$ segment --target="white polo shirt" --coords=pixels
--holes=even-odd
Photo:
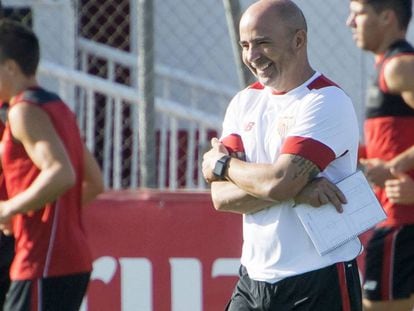
[[[322,170],[321,175],[335,182],[351,174],[356,170],[359,135],[358,123],[351,100],[339,87],[319,73],[315,73],[310,79],[300,86],[284,94],[274,94],[272,90],[257,83],[239,92],[229,104],[223,124],[222,140],[232,134],[238,135],[244,147],[246,161],[257,163],[274,163],[280,154],[286,153],[299,155],[312,161]],[[246,268],[251,279],[273,283],[287,277],[318,269],[339,262],[351,260],[361,252],[362,246],[358,239],[353,240],[325,256],[320,256],[317,252],[295,213],[293,209],[293,200],[289,200],[252,214],[243,215],[243,246],[241,262]]]

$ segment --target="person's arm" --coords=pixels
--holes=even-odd
[[[298,193],[294,199],[296,204],[304,203],[310,205],[314,207],[319,207],[323,205],[328,203],[332,203],[335,207],[338,212],[342,212],[343,210],[342,204],[346,204],[347,202],[345,195],[342,192],[336,185],[327,179],[323,177],[319,177],[314,179],[310,182]]]
[[[410,170],[414,169],[414,146],[412,146],[388,162],[390,170],[394,177],[392,179],[385,181],[385,191],[386,195],[391,202],[399,204],[414,204],[414,181],[406,172]]]
[[[391,59],[386,65],[384,71],[384,78],[387,86],[390,93],[396,94],[400,94],[404,100],[410,107],[414,109],[414,55],[403,55]]]
[[[267,200],[280,201],[288,200],[293,198],[303,189],[306,184],[316,177],[319,172],[317,166],[310,161],[298,155],[285,154],[281,154],[273,164],[253,163],[244,162],[237,159],[231,159],[229,163],[226,178],[248,193],[256,197]]]
[[[96,196],[104,191],[104,185],[101,170],[95,158],[90,152],[84,144],[84,173],[82,187],[82,206],[84,206],[91,202]]]
[[[226,180],[222,181],[217,181],[211,182],[211,194],[214,208],[219,211],[246,214],[254,213],[275,204],[276,203],[272,201],[259,199],[247,193],[231,182]],[[231,135],[224,139],[226,143],[219,144],[218,147],[223,154],[228,154],[234,158],[237,158],[244,161],[245,157],[243,147],[237,146],[235,145],[242,144],[236,136]],[[216,139],[213,139],[211,144],[215,145]],[[229,153],[229,149],[234,152]]]
[[[398,179],[387,180],[385,184],[385,193],[388,198],[392,203],[403,204],[414,204],[414,180],[408,175],[402,173],[398,175]]]
[[[233,210],[238,208],[241,210],[243,206],[253,206],[251,196],[267,203],[260,202],[265,206],[270,206],[272,202],[282,201],[294,198],[304,187],[308,182],[315,178],[319,172],[319,168],[309,160],[296,155],[286,154],[281,154],[274,164],[268,164],[248,163],[235,158],[229,160],[225,178],[236,186],[241,190],[233,194],[228,191],[221,191],[219,196],[217,189],[213,187],[213,202],[217,209],[221,209],[223,205],[232,206]],[[212,173],[217,160],[226,154],[225,147],[216,139],[212,139],[212,149],[203,156],[203,172],[204,176],[208,182],[213,182],[217,181],[217,177]],[[247,200],[251,201],[248,204],[243,205]],[[255,206],[251,208],[254,212],[256,210]],[[243,212],[248,212],[244,208]],[[215,186],[219,189],[220,185]]]
[[[385,161],[377,158],[369,159],[360,159],[360,162],[363,166],[365,175],[369,181],[375,185],[383,188],[387,180],[394,179],[400,173],[406,172],[414,168],[414,146],[412,146],[389,161]]]
[[[383,188],[386,180],[393,178],[388,162],[377,158],[372,158],[370,159],[360,159],[359,162],[363,169],[365,175],[370,182],[372,184],[379,187]]]
[[[46,203],[53,202],[62,194],[75,184],[76,178],[75,173],[62,141],[56,132],[50,119],[46,113],[39,108],[25,103],[19,103],[11,108],[8,115],[8,120],[14,140],[15,139],[24,146],[25,150],[30,158],[40,171],[40,173],[29,187],[24,191],[6,201],[1,202],[0,207],[0,221],[5,222],[13,215],[19,213],[24,213],[42,208]]]
[[[388,162],[388,166],[393,174],[396,173],[401,173],[406,172],[412,169],[414,169],[414,146],[412,146]]]
[[[254,213],[274,205],[275,201],[260,199],[251,195],[247,193],[231,182],[227,181],[216,181],[211,183],[211,193],[213,204],[216,210],[220,211],[237,213],[242,214],[247,214]]]
[[[254,213],[263,209],[273,206],[276,202],[272,200],[263,200],[248,194],[237,186],[230,182],[226,181],[211,182],[211,189],[213,204],[217,211],[221,211],[245,214]],[[304,203],[315,207],[319,207],[328,203],[332,203],[338,212],[343,212],[342,204],[346,204],[346,199],[344,195],[338,187],[327,179],[319,176],[307,184],[294,198],[296,204]]]

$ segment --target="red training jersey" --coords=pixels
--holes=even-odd
[[[83,143],[80,135],[75,116],[66,104],[62,102],[58,96],[41,88],[30,88],[12,99],[10,106],[23,102],[35,105],[47,113],[63,143],[76,173],[76,184],[54,202],[48,203],[41,209],[23,214],[16,214],[12,220],[14,235],[16,242],[15,257],[12,264],[10,274],[12,280],[23,280],[46,277],[66,275],[91,271],[91,256],[81,219],[81,204],[83,169]],[[9,122],[7,122],[2,140],[3,146],[2,162],[8,195],[11,198],[22,192],[30,186],[40,172],[28,156],[22,144],[14,140],[11,134]]]
[[[410,108],[399,94],[393,94],[389,92],[383,74],[386,63],[392,58],[407,54],[414,55],[414,49],[405,39],[394,43],[388,50],[377,64],[377,76],[368,91],[368,98],[366,110],[366,120],[364,126],[366,145],[366,158],[378,158],[387,161],[393,158],[414,145],[414,137],[413,133],[414,121],[414,110]],[[395,204],[389,201],[385,193],[384,188],[375,187],[375,191],[379,200],[387,214],[387,219],[379,225],[384,226],[392,226],[410,224],[414,224],[414,204]],[[407,172],[414,179],[414,170]]]

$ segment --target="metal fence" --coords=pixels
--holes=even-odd
[[[239,59],[234,58],[235,45],[231,42],[231,22],[226,14],[226,4],[240,4],[241,10],[254,1],[218,0],[146,0],[3,0],[4,14],[20,20],[33,27],[41,40],[42,64],[40,68],[41,82],[59,93],[71,106],[76,113],[88,146],[94,153],[103,169],[106,186],[113,189],[135,188],[145,186],[168,189],[202,189],[206,187],[199,170],[202,152],[208,147],[210,137],[220,133],[222,119],[229,100],[240,87]],[[371,58],[357,49],[345,24],[349,3],[342,0],[297,0],[298,5],[302,7],[309,24],[309,52],[312,65],[340,84],[353,99],[359,118],[362,123],[365,82],[371,71]],[[155,177],[149,184],[143,181],[148,164],[150,169],[146,173]],[[142,21],[152,15],[153,21]],[[141,116],[151,113],[150,119]],[[151,97],[155,102],[151,111]]]

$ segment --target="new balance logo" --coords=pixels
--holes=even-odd
[[[254,128],[255,122],[249,122],[245,125],[244,129],[245,131],[249,131],[252,130],[253,126]]]

